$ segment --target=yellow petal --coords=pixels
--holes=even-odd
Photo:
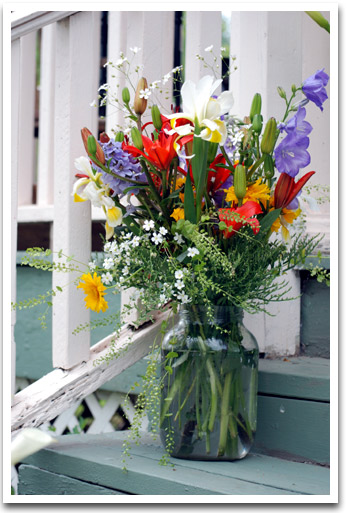
[[[114,232],[114,228],[109,226],[109,225],[106,221],[105,226],[106,236],[106,240],[108,240],[113,236]]]
[[[115,206],[114,207],[107,209],[106,215],[108,224],[111,227],[119,226],[122,222],[122,211],[119,207]]]
[[[74,202],[83,202],[87,200],[83,198],[82,197],[75,193],[74,196]]]

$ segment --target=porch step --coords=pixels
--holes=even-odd
[[[26,459],[19,469],[19,495],[106,495],[125,494],[148,495],[329,495],[329,469],[318,465],[294,462],[255,453],[251,453],[243,460],[232,462],[209,462],[184,460],[172,458],[168,466],[158,465],[164,451],[159,443],[153,440],[149,434],[144,434],[140,444],[132,446],[131,455],[127,462],[127,472],[123,472],[123,442],[127,436],[127,431],[97,435],[67,435],[58,437],[59,443],[52,448],[48,448]]]

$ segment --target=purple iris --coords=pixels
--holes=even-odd
[[[228,189],[233,186],[233,177],[231,174],[220,187],[214,192],[212,197],[217,208],[222,208],[225,202],[226,192],[225,190]]]
[[[135,158],[128,153],[122,150],[122,143],[111,139],[105,143],[100,142],[103,151],[110,170],[121,177],[146,183],[146,177],[140,165]],[[133,185],[133,184],[127,181],[120,179],[97,168],[97,170],[101,172],[103,182],[113,190],[112,196],[123,195],[125,190]],[[134,194],[138,194],[140,189],[132,189],[130,192]]]
[[[327,93],[325,88],[328,82],[329,77],[324,71],[324,69],[316,71],[316,73],[305,80],[302,86],[302,90],[305,95],[309,100],[313,102],[323,111],[322,103],[328,98]]]
[[[307,149],[309,145],[309,139],[307,136],[301,137],[294,133],[289,133],[277,147],[274,152],[275,158],[275,163],[277,168],[280,173],[286,173],[292,177],[294,177],[298,174],[300,169],[306,167],[311,161],[310,155]]]

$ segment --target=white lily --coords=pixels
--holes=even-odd
[[[196,84],[189,80],[184,83],[181,92],[183,104],[183,112],[167,116],[171,121],[172,128],[180,137],[194,132],[194,123],[196,122],[202,129],[200,136],[205,140],[224,144],[227,137],[227,133],[225,123],[221,120],[221,116],[231,111],[234,102],[232,92],[226,90],[216,98],[212,98],[214,91],[218,88],[222,81],[221,79],[215,80],[213,76],[208,75],[201,78],[199,82]],[[176,127],[176,119],[188,119],[191,123]]]
[[[11,464],[15,465],[20,462],[25,458],[44,448],[53,443],[58,443],[57,439],[53,438],[48,434],[36,428],[27,428],[22,430],[12,442],[11,447]]]

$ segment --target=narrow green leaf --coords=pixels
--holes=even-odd
[[[280,214],[281,210],[282,209],[276,209],[269,212],[267,213],[265,217],[261,219],[260,224],[260,232],[258,233],[263,233],[271,228],[272,224],[276,221]]]
[[[184,203],[184,207],[185,219],[188,220],[193,223],[196,223],[196,216],[193,190],[190,175],[190,173],[187,173],[186,183],[185,184]]]

